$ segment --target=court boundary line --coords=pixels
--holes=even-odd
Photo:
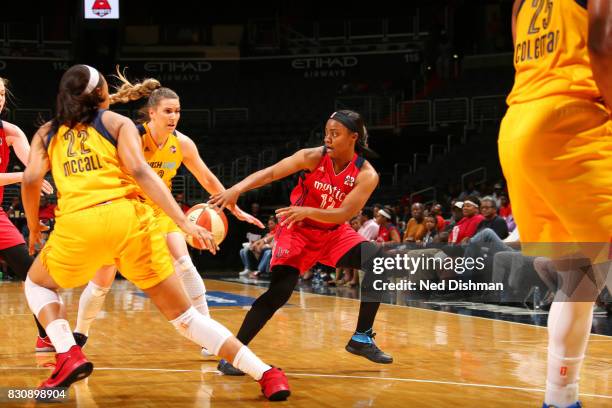
[[[387,377],[365,376],[337,374],[299,373],[285,372],[286,376],[304,377],[326,378],[364,380],[373,380],[397,382],[406,382],[424,384],[432,384],[493,389],[500,389],[536,393],[545,393],[544,389],[480,383],[465,383],[461,382],[395,377]],[[96,367],[95,371],[136,371],[189,373],[187,372],[216,374],[222,376],[218,370],[201,370],[179,369],[146,368],[138,367]],[[0,367],[0,370],[51,370],[47,367]],[[605,395],[585,393],[580,392],[580,396],[605,399],[612,399],[612,395]]]

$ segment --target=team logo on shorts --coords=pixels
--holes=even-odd
[[[284,258],[288,257],[289,253],[289,251],[288,249],[280,248],[275,248],[275,258]]]
[[[96,0],[93,5],[92,9],[92,13],[93,13],[100,17],[103,17],[111,13],[111,7],[108,1],[109,0]]]

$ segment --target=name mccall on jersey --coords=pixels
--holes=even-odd
[[[98,170],[102,168],[102,165],[99,156],[94,154],[75,159],[71,159],[64,162],[63,165],[64,172],[67,177],[77,173],[81,173]]]

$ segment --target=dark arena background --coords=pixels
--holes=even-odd
[[[479,200],[483,215],[493,207],[506,229],[498,240],[507,259],[490,246],[472,256],[483,256],[485,271],[473,279],[487,285],[461,290],[388,290],[374,325],[378,346],[394,358],[393,364],[378,365],[348,353],[344,349],[357,321],[364,272],[317,264],[302,275],[292,296],[248,346],[265,361],[283,369],[291,384],[292,396],[280,406],[319,407],[541,407],[546,379],[548,313],[554,293],[533,257],[523,256],[513,232],[515,225],[497,147],[500,124],[507,110],[506,98],[514,83],[511,0],[439,0],[396,2],[190,2],[60,0],[44,2],[3,2],[0,17],[0,77],[8,79],[8,98],[1,118],[20,127],[30,141],[39,125],[52,118],[60,78],[73,64],[88,64],[100,70],[112,86],[120,83],[113,76],[118,66],[132,82],[154,77],[180,95],[181,114],[177,129],[193,139],[203,160],[226,188],[302,149],[324,145],[326,122],[334,111],[349,109],[362,114],[374,155],[367,157],[381,180],[365,206],[380,214],[373,219],[405,240],[413,223],[435,222],[438,238],[429,250],[406,243],[398,251],[415,250],[420,258],[470,256],[461,246],[445,246],[468,201]],[[120,406],[141,407],[269,406],[251,378],[219,375],[216,357],[202,357],[199,348],[176,333],[145,294],[119,275],[92,327],[84,351],[95,366],[92,376],[73,385],[61,406],[94,407]],[[189,247],[189,252],[206,285],[211,316],[236,334],[250,305],[270,284],[270,268],[259,251],[250,251],[248,241],[266,236],[268,232],[240,221],[227,211],[228,233],[216,255]],[[53,368],[54,354],[34,353],[36,331],[21,283],[0,257],[0,406],[33,406],[34,400],[7,398],[9,390],[34,390]],[[610,295],[605,288],[595,302],[591,334],[581,376],[580,398],[587,407],[612,406],[612,326]],[[289,196],[299,179],[298,174],[242,194],[238,204],[266,224],[276,209],[290,205]],[[210,195],[183,165],[172,182],[172,193],[185,209],[208,200]],[[4,186],[3,209],[27,240],[28,233],[19,183]],[[76,318],[81,288],[60,291],[72,325]],[[112,106],[111,110],[137,120],[145,100]],[[41,204],[40,220],[54,227],[55,192]],[[432,275],[439,283],[460,276],[462,272],[448,270]],[[7,172],[24,171],[24,166],[12,152]],[[492,293],[489,283],[507,285],[500,293]],[[105,4],[89,19],[95,3]],[[355,217],[357,230],[367,218]],[[392,279],[399,283],[405,276],[397,274]]]

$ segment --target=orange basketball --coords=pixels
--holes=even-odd
[[[219,245],[226,237],[228,229],[228,220],[223,212],[218,213],[215,209],[207,204],[201,203],[192,207],[187,211],[186,215],[190,222],[192,222],[205,228],[211,232],[217,245]],[[197,249],[204,249],[198,242],[193,240],[192,236],[187,236],[186,241],[187,239],[188,244]]]

